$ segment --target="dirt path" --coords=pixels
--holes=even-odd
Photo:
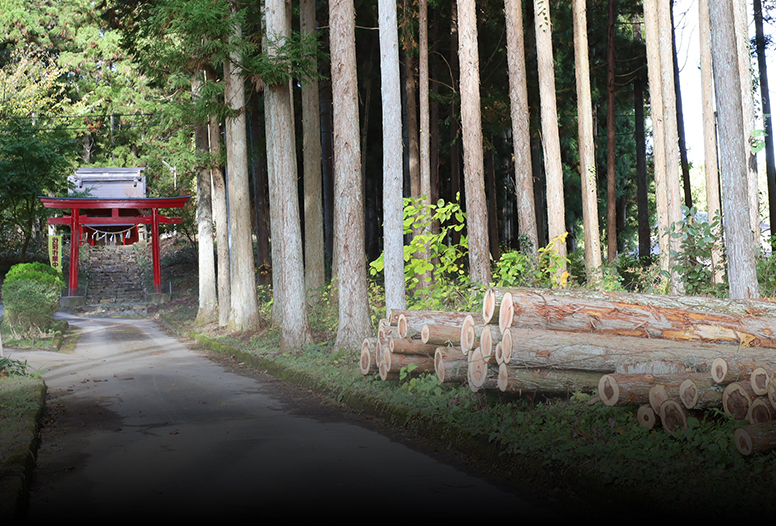
[[[238,518],[252,513],[265,517],[375,517],[387,513],[406,518],[414,514],[450,518],[500,516],[506,511],[516,518],[548,518],[554,514],[529,504],[510,490],[465,473],[456,455],[428,450],[422,445],[304,390],[219,358],[220,363],[174,339],[149,320],[68,319],[83,332],[75,352],[54,364],[51,356],[26,356],[32,364],[48,362],[44,377],[49,388],[49,418],[45,426],[30,501],[28,521],[33,524],[49,518],[162,518],[173,519]]]

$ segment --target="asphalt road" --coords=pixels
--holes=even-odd
[[[42,370],[47,385],[49,416],[44,429],[29,503],[28,524],[56,519],[212,519],[249,517],[266,518],[312,518],[332,516],[355,519],[387,517],[398,518],[551,518],[557,511],[531,505],[513,490],[465,473],[455,454],[431,450],[366,418],[306,391],[257,372],[244,373],[176,340],[151,320],[83,319],[67,316],[69,323],[83,332],[74,353],[10,352]]]

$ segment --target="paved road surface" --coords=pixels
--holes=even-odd
[[[73,355],[53,353],[11,353],[47,371],[43,376],[49,388],[49,407],[54,419],[44,430],[27,521],[34,524],[47,519],[186,519],[243,518],[254,512],[257,518],[327,517],[334,514],[351,519],[388,517],[406,519],[416,516],[447,518],[552,517],[551,512],[531,506],[515,494],[468,475],[379,430],[377,424],[264,374],[239,374],[176,341],[151,320],[81,319],[68,316],[68,321],[83,332]]]

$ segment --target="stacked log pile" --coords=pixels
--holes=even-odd
[[[434,372],[442,382],[468,383],[471,389],[514,393],[535,392],[552,395],[580,392],[596,393],[604,405],[641,406],[636,416],[641,424],[650,427],[660,422],[670,435],[687,427],[687,416],[717,406],[737,420],[747,420],[750,425],[738,432],[734,441],[741,453],[748,454],[776,446],[776,322],[776,303],[759,300],[738,301],[701,298],[602,293],[587,291],[545,291],[490,288],[485,295],[482,313],[453,313],[438,311],[392,311],[379,325],[377,337],[364,341],[360,370],[366,375],[377,371],[383,380],[398,378],[401,370],[413,362],[413,373]]]

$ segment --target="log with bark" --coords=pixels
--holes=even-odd
[[[687,414],[681,403],[675,399],[668,399],[660,407],[659,415],[663,428],[670,436],[674,436],[679,432],[684,432],[688,427]]]
[[[379,367],[379,373],[382,380],[394,380],[399,379],[402,369],[405,369],[406,374],[410,376],[416,376],[425,373],[434,373],[434,358],[421,355],[409,355],[390,352],[387,348],[383,353],[383,357]]]
[[[438,347],[435,352],[434,365],[435,372],[441,383],[450,382],[457,382],[461,383],[467,381],[468,367],[468,362],[467,357],[459,348],[451,347]]]
[[[420,334],[422,343],[440,346],[451,346],[460,347],[461,337],[461,332],[460,327],[451,325],[424,324]]]
[[[392,337],[388,339],[388,346],[392,353],[410,355],[418,355],[433,358],[434,354],[438,345],[424,343],[418,338],[408,338]]]
[[[428,324],[437,325],[460,326],[466,316],[474,314],[469,312],[455,312],[424,310],[405,310],[391,309],[387,317],[390,325],[396,325],[399,329],[400,334],[404,337],[418,334],[422,331],[423,325]]]
[[[752,401],[746,416],[746,420],[751,424],[756,424],[768,422],[773,420],[773,410],[769,402],[762,398],[757,398]]]
[[[746,425],[735,430],[733,437],[733,441],[736,447],[741,454],[747,456],[752,454],[765,452],[776,449],[776,421],[771,421],[766,423]]]
[[[710,376],[706,375],[699,376],[693,375],[688,377],[679,385],[679,398],[686,409],[705,409],[711,407],[720,407],[722,404],[722,396],[724,387],[714,381]]]
[[[598,395],[604,405],[611,406],[631,406],[640,405],[648,403],[654,408],[661,404],[653,404],[650,398],[651,388],[655,386],[663,383],[660,377],[650,374],[628,374],[616,373],[601,376],[598,385]]]
[[[498,388],[503,392],[536,392],[552,396],[563,396],[578,392],[592,393],[597,387],[602,375],[585,371],[577,371],[546,369],[529,369],[515,368],[503,363],[498,366]]]
[[[510,327],[581,332],[649,338],[727,343],[748,347],[752,346],[759,347],[776,348],[776,320],[759,316],[701,312],[665,307],[638,305],[624,302],[560,296],[552,293],[520,292],[516,291],[503,296],[499,324],[502,331]]]
[[[750,358],[743,356],[733,356],[729,357],[719,357],[712,361],[710,372],[714,381],[720,384],[726,384],[738,381],[743,377],[749,376],[756,370],[754,383],[753,387],[763,392],[759,393],[764,395],[767,390],[767,379],[772,374],[767,371],[772,371],[774,367],[774,357],[770,356],[765,356],[755,359]]]
[[[512,341],[510,364],[531,367],[547,367],[596,371],[605,373],[626,372],[639,368],[644,372],[651,372],[657,375],[684,372],[689,369],[697,371],[707,370],[714,358],[729,356],[733,351],[740,355],[745,355],[754,360],[762,358],[762,354],[755,353],[755,349],[739,349],[735,351],[729,345],[626,337],[514,328],[510,329]],[[504,348],[502,353],[507,354],[508,350]]]
[[[617,292],[607,292],[585,289],[541,289],[518,287],[495,287],[494,292],[503,296],[507,293],[530,293],[545,296],[565,297],[572,299],[595,300],[651,307],[686,310],[702,313],[723,314],[738,316],[755,316],[771,318],[776,318],[776,302],[766,299],[742,299],[736,300],[695,296],[652,294]]]
[[[752,402],[756,397],[748,379],[746,381],[736,382],[727,385],[722,396],[722,406],[725,413],[737,420],[745,420]]]

